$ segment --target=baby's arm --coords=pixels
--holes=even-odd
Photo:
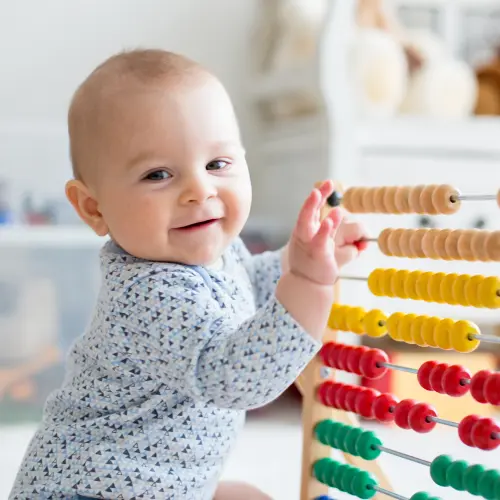
[[[298,324],[275,297],[271,298],[256,314],[239,325],[229,322],[201,275],[192,269],[179,267],[164,274],[160,273],[144,277],[130,288],[118,307],[115,321],[123,324],[125,312],[127,326],[133,333],[127,340],[127,356],[133,358],[145,375],[162,380],[165,385],[198,401],[211,401],[219,407],[243,409],[250,409],[267,404],[280,395],[294,380],[320,348],[320,344]]]

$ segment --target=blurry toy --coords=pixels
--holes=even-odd
[[[357,32],[354,40],[351,63],[351,71],[358,110],[363,115],[371,117],[388,117],[400,113],[438,117],[455,118],[466,116],[472,113],[476,101],[477,83],[472,69],[463,62],[453,58],[439,38],[424,30],[409,30],[404,28],[381,0],[358,0],[357,18]]]
[[[476,71],[476,76],[478,84],[478,92],[475,110],[475,114],[480,115],[500,115],[500,46],[495,56],[486,64],[480,67]]]

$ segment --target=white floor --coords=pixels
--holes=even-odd
[[[224,475],[227,479],[239,479],[251,482],[266,491],[277,500],[299,500],[301,436],[300,411],[296,401],[285,398],[278,403],[249,417],[245,431],[230,462]],[[500,468],[500,450],[487,452],[470,449],[460,443],[455,429],[437,428],[431,433],[423,436],[408,431],[376,425],[372,428],[379,436],[385,446],[430,461],[437,455],[448,454],[454,459],[463,459],[471,463],[480,463],[491,468]],[[434,485],[430,479],[428,468],[398,458],[383,454],[380,460],[396,491],[406,499],[418,491],[427,491],[445,500],[457,500],[479,498],[468,494]],[[33,427],[6,426],[0,428],[0,500],[7,500],[14,477],[25,448],[33,432]],[[331,494],[335,500],[353,499],[353,497],[332,490]]]

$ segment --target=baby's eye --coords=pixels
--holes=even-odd
[[[170,174],[165,170],[157,170],[150,172],[145,178],[146,180],[155,181],[159,181],[164,180],[170,177]]]
[[[224,160],[215,160],[210,162],[206,165],[206,169],[209,170],[219,170],[224,168],[229,165],[229,162]]]

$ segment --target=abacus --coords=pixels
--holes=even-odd
[[[500,373],[485,369],[473,373],[464,366],[429,360],[415,368],[391,363],[386,352],[378,348],[337,343],[337,332],[342,331],[377,339],[387,336],[394,341],[435,349],[437,358],[442,351],[473,352],[482,343],[500,343],[500,337],[482,334],[477,325],[469,320],[395,311],[388,313],[378,309],[366,309],[360,306],[338,303],[338,282],[336,300],[332,307],[321,351],[296,381],[303,396],[303,448],[300,500],[334,500],[329,496],[330,488],[362,499],[441,500],[424,491],[396,493],[376,460],[383,452],[429,468],[429,476],[435,484],[451,489],[449,498],[454,498],[453,491],[465,491],[488,500],[500,500],[500,472],[442,454],[429,461],[386,446],[376,434],[359,426],[356,416],[394,425],[407,431],[422,434],[430,433],[439,425],[456,428],[457,438],[467,446],[490,452],[500,446],[500,427],[493,419],[471,414],[457,422],[441,418],[432,404],[407,398],[399,400],[395,395],[370,388],[335,381],[335,372],[342,371],[373,380],[381,378],[390,370],[413,374],[422,389],[455,398],[469,394],[480,404],[500,405]],[[485,309],[500,309],[500,278],[490,276],[422,271],[389,268],[372,270],[367,277],[341,276],[341,280],[365,281],[369,292],[375,296]],[[462,195],[453,185],[434,185],[413,186],[351,187],[343,193],[339,189],[332,194],[323,210],[323,217],[332,207],[342,205],[347,212],[395,214],[415,213],[432,215],[457,213],[463,201],[494,200],[500,207],[500,191],[490,195]],[[419,259],[479,261],[483,262],[500,261],[500,231],[386,228],[375,238],[370,239],[385,256]],[[331,449],[340,450],[345,460],[344,464],[331,458]]]

